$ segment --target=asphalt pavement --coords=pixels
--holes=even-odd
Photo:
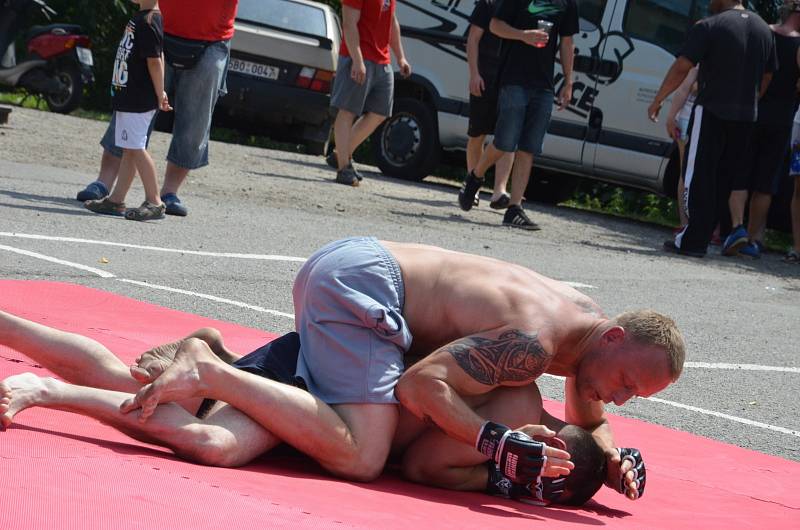
[[[351,235],[372,235],[384,239],[425,243],[512,261],[572,284],[596,300],[609,315],[633,308],[651,308],[675,317],[687,340],[689,362],[680,381],[652,399],[637,398],[622,408],[608,407],[612,413],[634,417],[800,462],[800,420],[796,399],[800,393],[800,267],[782,263],[777,253],[756,261],[720,257],[714,250],[703,260],[663,254],[660,244],[671,235],[665,228],[566,208],[527,203],[528,213],[544,228],[535,234],[501,226],[502,215],[488,208],[488,194],[473,212],[461,212],[456,203],[457,187],[439,179],[413,184],[379,175],[374,168],[359,166],[366,179],[358,189],[338,185],[323,158],[212,142],[210,166],[192,173],[180,195],[190,209],[189,217],[139,223],[90,214],[73,197],[96,176],[100,154],[99,142],[105,123],[16,108],[8,124],[0,127],[0,278],[63,281],[90,286],[183,311],[276,332],[292,330],[291,282],[303,259],[326,242]],[[151,147],[159,172],[163,172],[168,136],[156,132]],[[541,381],[544,397],[563,399],[560,381],[544,377]],[[128,197],[131,206],[143,201],[142,187],[137,182]]]

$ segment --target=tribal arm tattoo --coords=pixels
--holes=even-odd
[[[480,337],[470,337],[459,340],[444,347],[454,358],[460,367],[477,382],[487,385],[496,386],[508,383],[521,383],[534,380],[544,372],[550,360],[550,356],[543,348],[538,338],[538,333],[529,334],[519,330],[504,331],[496,340]]]

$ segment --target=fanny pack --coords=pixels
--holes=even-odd
[[[205,51],[212,42],[196,40],[186,39],[167,34],[164,34],[164,54],[166,62],[175,69],[188,70],[193,68],[199,61],[202,57]]]

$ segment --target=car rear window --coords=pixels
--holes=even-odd
[[[242,20],[314,35],[321,37],[328,37],[325,10],[305,4],[286,0],[240,0],[237,18]]]

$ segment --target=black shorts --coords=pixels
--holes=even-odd
[[[733,190],[742,190],[753,191],[773,195],[777,193],[782,174],[785,170],[785,161],[790,148],[792,129],[792,115],[785,122],[769,123],[758,122],[755,126],[754,132],[751,138],[749,148],[745,150],[743,163],[747,171],[741,174],[733,183]]]
[[[477,97],[470,94],[468,136],[473,138],[488,135],[494,134],[497,117],[498,89],[497,84],[493,81],[487,81],[488,76],[484,77],[485,83],[485,89],[481,97]]]
[[[295,331],[277,338],[234,362],[232,366],[237,368],[271,380],[297,387],[306,390],[305,384],[302,379],[295,376],[296,369],[300,346],[299,336]],[[210,399],[205,399],[198,410],[196,416],[200,418],[205,417],[217,401]]]

